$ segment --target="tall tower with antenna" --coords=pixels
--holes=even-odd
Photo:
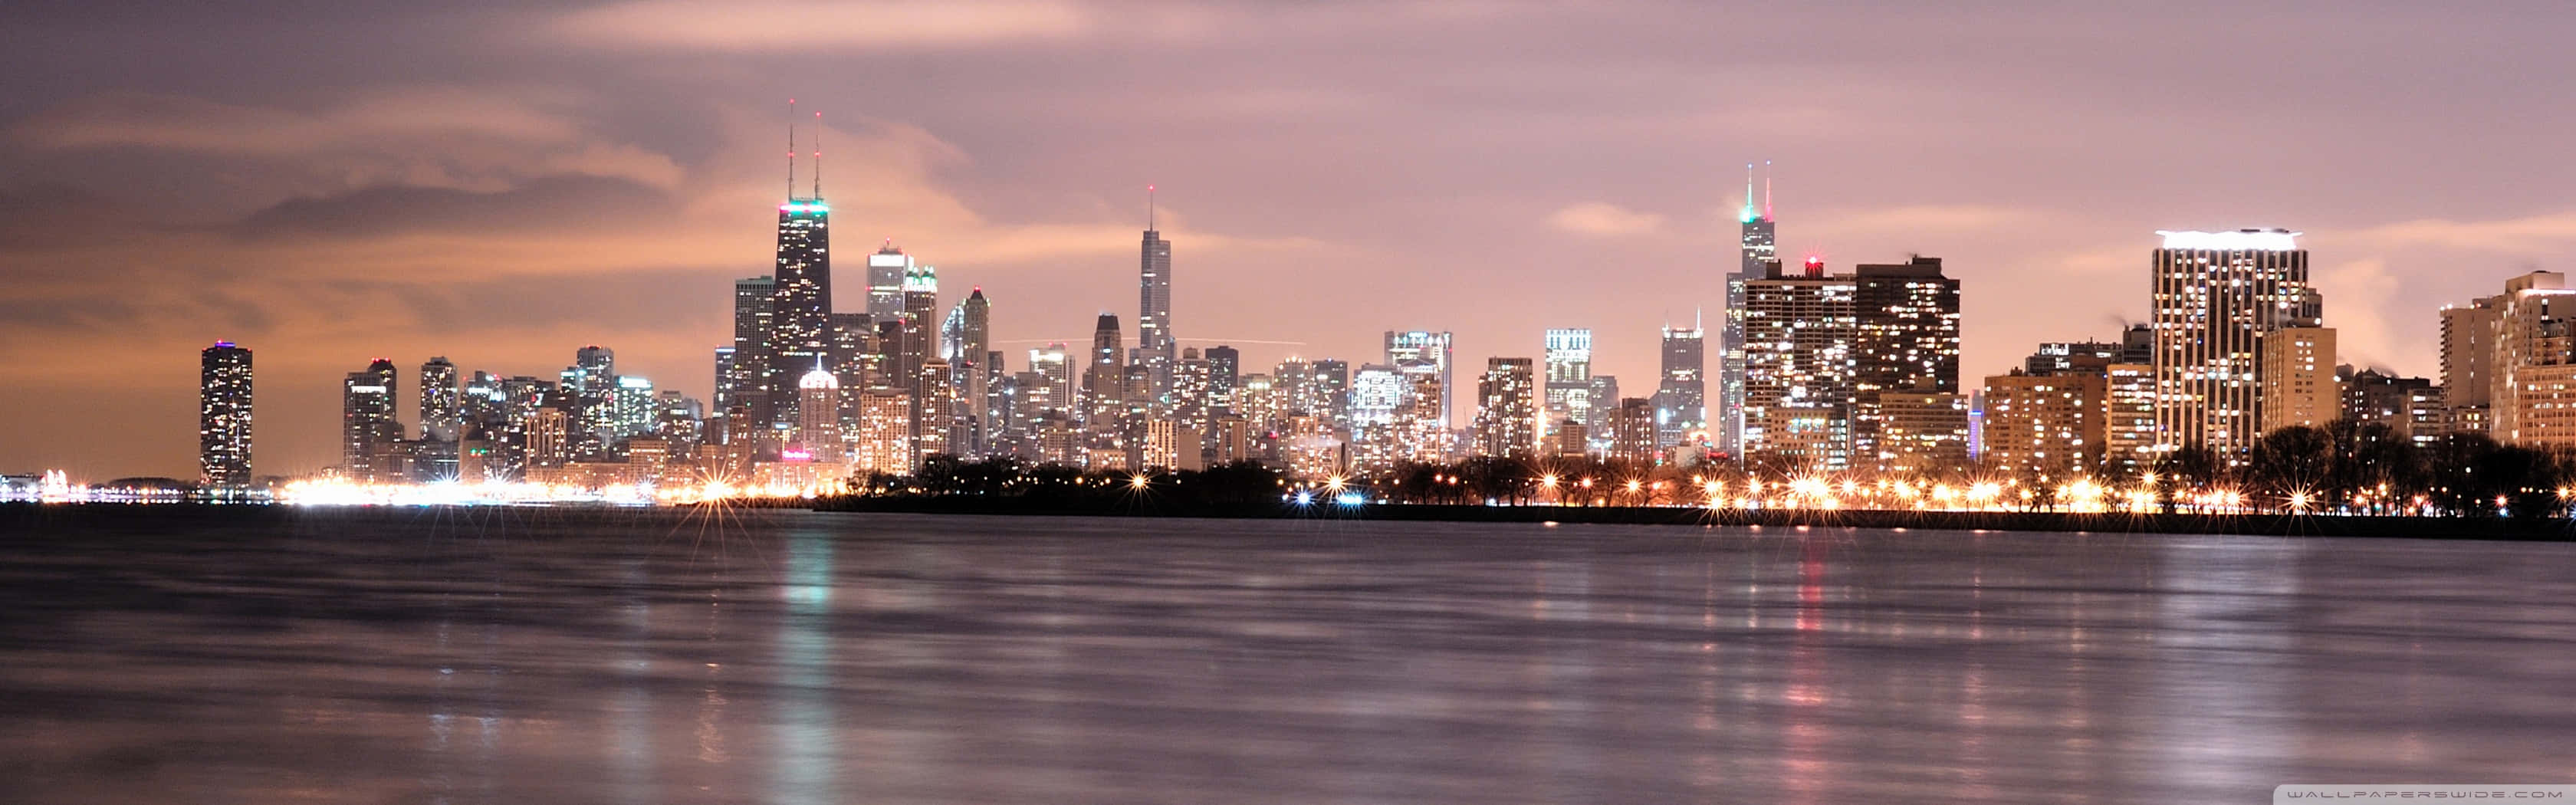
[[[815,165],[810,193],[800,197],[795,191],[795,162],[797,158],[794,101],[790,100],[787,198],[778,207],[774,293],[769,344],[771,372],[801,370],[826,359],[834,341],[831,322],[831,277],[828,232],[829,209],[820,192],[819,112],[812,142]],[[796,398],[780,394],[771,424],[793,426],[799,422]],[[782,378],[771,377],[768,388],[787,388]]]
[[[1151,404],[1158,406],[1167,404],[1177,359],[1176,342],[1171,332],[1171,244],[1163,239],[1157,228],[1153,185],[1148,185],[1148,224],[1142,235],[1140,275],[1139,354],[1151,381]]]
[[[1743,413],[1747,365],[1745,345],[1746,282],[1779,276],[1781,264],[1777,251],[1768,172],[1769,162],[1764,162],[1763,191],[1757,209],[1754,191],[1754,165],[1747,163],[1744,202],[1740,215],[1741,239],[1738,268],[1726,277],[1726,294],[1720,364],[1720,406],[1714,423],[1718,448],[1732,456],[1742,456]]]

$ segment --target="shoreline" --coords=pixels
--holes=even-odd
[[[2199,534],[2274,537],[2341,537],[2547,541],[2576,541],[2576,521],[2560,518],[2527,519],[2263,514],[2177,514],[1773,509],[1757,510],[1680,507],[1418,504],[1267,504],[1236,507],[1161,505],[1147,498],[1108,502],[956,497],[838,497],[813,500],[816,512],[1023,516],[1186,517],[1237,519],[1338,520],[1543,524],[1547,523],[1784,528],[1842,528],[2138,534]]]

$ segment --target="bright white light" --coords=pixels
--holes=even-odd
[[[2279,229],[2264,230],[2243,230],[2219,232],[2187,231],[2157,231],[2163,238],[2163,249],[2230,251],[2289,251],[2298,249],[2294,239],[2302,233]]]

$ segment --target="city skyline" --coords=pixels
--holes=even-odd
[[[2534,96],[2414,62],[2345,65],[2372,80],[2374,97],[2442,104],[2451,114],[2378,123],[2366,134],[2317,139],[2361,111],[2321,78],[2279,75],[2251,87],[2223,80],[2245,65],[2197,59],[2199,74],[2156,74],[2207,91],[2174,103],[2240,109],[2237,120],[2198,139],[2097,135],[2165,109],[2116,102],[2097,70],[2030,88],[1992,78],[1973,59],[1934,60],[1917,77],[1837,85],[1812,58],[1777,66],[1741,98],[1684,89],[1729,66],[1646,41],[1614,65],[1502,46],[1514,34],[1566,25],[1545,12],[1463,12],[1447,21],[1404,9],[1355,42],[1368,65],[1401,58],[1391,39],[1436,24],[1468,33],[1447,51],[1468,64],[1522,52],[1566,81],[1626,77],[1626,95],[1659,102],[1533,116],[1529,134],[1473,142],[1473,166],[1430,158],[1473,121],[1526,112],[1558,96],[1557,85],[1514,72],[1492,86],[1515,89],[1489,101],[1400,84],[1393,95],[1440,101],[1426,115],[1380,117],[1381,99],[1341,90],[1334,77],[1257,86],[1234,104],[1182,75],[1164,97],[1088,96],[1004,113],[933,95],[964,96],[1002,77],[966,71],[937,93],[896,82],[884,97],[782,85],[777,72],[686,81],[637,74],[624,89],[600,80],[638,57],[844,69],[888,58],[920,58],[954,66],[1016,47],[1127,51],[1090,25],[987,39],[935,34],[900,57],[825,58],[823,45],[750,54],[658,40],[601,21],[618,7],[561,13],[537,29],[593,45],[551,76],[514,86],[470,71],[451,49],[399,71],[337,70],[293,89],[254,81],[181,77],[185,12],[127,37],[157,44],[118,69],[45,86],[0,110],[8,342],[46,346],[0,358],[0,468],[68,467],[86,476],[185,475],[194,467],[185,432],[196,404],[180,360],[218,338],[260,352],[259,456],[263,473],[318,470],[339,455],[331,426],[341,377],[368,357],[408,366],[445,354],[464,369],[551,376],[568,349],[592,343],[616,347],[624,364],[667,388],[709,400],[707,352],[728,331],[725,285],[762,269],[770,226],[744,210],[775,203],[778,100],[794,95],[827,114],[844,241],[870,245],[890,236],[942,268],[952,306],[967,286],[988,288],[995,307],[993,343],[1012,356],[1059,339],[1078,346],[1087,314],[1107,309],[1136,324],[1132,283],[1136,188],[1158,183],[1162,230],[1186,252],[1174,290],[1181,347],[1232,343],[1260,368],[1291,353],[1369,363],[1387,328],[1427,328],[1455,333],[1457,357],[1537,356],[1540,328],[1589,327],[1597,337],[1595,373],[1628,378],[1627,397],[1654,391],[1657,328],[1724,305],[1718,278],[1736,262],[1736,174],[1746,160],[1775,160],[1782,256],[1821,253],[1835,269],[1929,254],[1968,284],[1961,373],[1981,378],[2012,366],[2032,343],[2105,338],[2148,316],[2138,266],[2150,231],[2280,226],[2304,231],[2345,359],[2420,377],[2436,371],[2430,322],[2441,304],[2492,294],[2501,277],[2554,267],[2576,238],[2576,215],[2544,189],[2565,184],[2557,163],[2438,147],[2475,119],[2485,140],[2510,140],[2559,126]],[[1147,37],[1173,53],[1132,68],[1159,71],[1182,57],[1238,86],[1255,57],[1209,58],[1227,42],[1271,19],[1307,26],[1269,26],[1291,43],[1344,36],[1348,22],[1319,11],[1212,11],[1197,31],[1159,30]],[[2492,67],[2519,56],[2512,37],[2544,34],[2390,7],[2336,29],[2347,40],[2401,29],[2506,38],[2463,61]],[[1782,31],[1826,34],[1801,41],[1834,52],[1938,54],[1907,42],[1890,22],[1787,13]],[[12,28],[24,60],[65,59],[87,23],[41,10]],[[1300,104],[1327,104],[1363,122],[1360,149],[1321,134],[1266,141],[1255,132],[1299,117]],[[1933,102],[1954,121],[1902,141],[1861,137],[1848,127]],[[2255,20],[2193,51],[2223,57],[2240,36],[2331,54],[2335,36],[2266,37],[2301,21]],[[2089,99],[2075,130],[2015,136],[2008,121],[2035,119],[2047,102]],[[2185,25],[2168,17],[2090,10],[2043,21],[2136,29],[2143,35]],[[1276,146],[1331,168],[1283,176],[1235,149],[1193,143]],[[2075,68],[2148,57],[2119,45],[2108,52],[2025,54]],[[1563,264],[1552,257],[1617,267],[1588,272],[1580,294],[1557,290]],[[1913,102],[1884,92],[1917,81],[1971,86]],[[567,305],[536,290],[579,287],[610,305]],[[361,53],[319,52],[301,67],[354,64]],[[2010,40],[2035,34],[1999,20],[1978,34]],[[857,310],[852,278],[835,287],[834,310]],[[1631,119],[1635,125],[1575,131],[1571,120]],[[503,46],[497,64],[530,64],[533,56]],[[1066,76],[1053,89],[1085,89],[1099,76]],[[1565,30],[1595,36],[1640,30],[1580,25]]]

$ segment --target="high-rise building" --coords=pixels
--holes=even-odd
[[[1478,385],[1478,411],[1474,424],[1476,454],[1527,459],[1535,456],[1538,443],[1538,388],[1531,358],[1488,358],[1487,368]]]
[[[868,284],[867,313],[873,320],[890,321],[904,313],[904,281],[914,270],[914,260],[892,244],[890,239],[868,259]]]
[[[1448,332],[1408,331],[1387,331],[1384,336],[1386,363],[1407,374],[1428,374],[1436,376],[1442,389],[1454,388],[1452,365],[1453,357],[1452,334]],[[1440,418],[1443,428],[1450,422],[1445,406]]]
[[[576,455],[589,456],[598,454],[614,436],[616,374],[613,350],[599,345],[588,345],[577,350],[576,362],[563,373],[564,388],[572,395],[576,433],[572,436]]]
[[[2243,462],[2262,433],[2259,407],[2261,338],[2276,328],[2318,325],[2320,298],[2308,283],[2307,252],[2297,246],[2295,231],[2247,229],[2229,232],[2167,231],[2152,258],[2158,446],[2166,451],[2197,445],[2214,451],[2232,466]]]
[[[423,440],[442,442],[455,442],[461,437],[462,407],[456,366],[443,356],[436,356],[421,365],[418,408]]]
[[[1609,418],[1611,437],[1607,453],[1613,459],[1641,465],[1649,465],[1657,462],[1656,432],[1652,405],[1647,398],[1620,397]]]
[[[1098,317],[1088,363],[1083,375],[1083,398],[1084,420],[1090,449],[1121,449],[1126,437],[1127,385],[1120,322],[1114,314],[1104,313]]]
[[[1203,468],[1201,457],[1201,436],[1199,431],[1172,419],[1158,417],[1147,423],[1142,448],[1142,455],[1138,465],[1142,467],[1197,471]]]
[[[612,442],[650,434],[657,429],[660,416],[655,384],[649,378],[630,375],[616,376],[615,390],[612,395],[610,422],[610,438]],[[825,410],[822,415],[833,416],[836,411]],[[832,404],[827,397],[825,404]]]
[[[910,395],[906,392],[889,388],[868,389],[857,395],[860,427],[855,459],[856,469],[893,474],[908,474],[915,469],[913,447]]]
[[[936,344],[937,290],[936,268],[926,264],[915,264],[908,270],[903,283],[902,342],[896,350],[897,362],[895,370],[900,377],[909,378],[909,382],[918,384],[923,364],[936,355]]]
[[[1968,399],[1961,394],[1932,391],[1885,391],[1879,396],[1878,473],[1901,475],[1922,475],[1954,472],[1965,469],[1970,460]]]
[[[1336,359],[1318,359],[1306,362],[1303,381],[1297,392],[1300,396],[1296,409],[1318,414],[1329,429],[1348,429],[1351,419],[1352,371],[1347,361]]]
[[[1232,410],[1234,393],[1241,374],[1240,353],[1233,346],[1219,345],[1205,349],[1204,354],[1210,366],[1210,394],[1212,402],[1221,410]]]
[[[1706,399],[1704,332],[1696,321],[1690,328],[1663,327],[1661,340],[1659,385],[1652,399],[1659,448],[1678,448],[1693,436],[1708,430]]]
[[[1821,259],[1809,258],[1800,274],[1746,281],[1742,322],[1744,339],[1742,455],[1780,470],[1838,472],[1852,467],[1851,434],[1855,389],[1857,322],[1857,278],[1853,275],[1827,276]]]
[[[1383,364],[1365,364],[1354,374],[1351,385],[1350,417],[1354,425],[1393,425],[1396,409],[1407,399],[1408,385],[1403,372],[1395,366]]]
[[[2410,439],[2416,435],[2418,401],[2439,397],[2439,389],[2430,378],[2397,376],[2372,368],[2345,376],[2339,370],[2338,375],[2343,392],[2340,416],[2360,424],[2381,424]],[[2428,435],[2441,435],[2440,419],[2437,415],[2429,423]]]
[[[725,371],[717,377],[719,409],[740,405],[751,409],[753,420],[766,423],[775,419],[770,394],[774,384],[769,338],[775,327],[773,314],[777,287],[774,277],[758,276],[734,281],[733,336],[729,359],[718,358]]]
[[[204,486],[217,489],[240,489],[252,482],[253,390],[252,352],[229,341],[218,341],[201,352],[200,479]]]
[[[1854,270],[1853,413],[1853,449],[1856,464],[1877,470],[1895,457],[1892,448],[1879,442],[1878,429],[1884,418],[1880,411],[1880,396],[1889,391],[1956,394],[1959,390],[1960,318],[1960,281],[1944,276],[1941,259],[1917,255],[1900,264],[1860,264]]]
[[[1033,414],[1056,413],[1071,416],[1077,411],[1075,394],[1072,382],[1074,375],[1068,365],[1066,344],[1055,342],[1029,351],[1029,372],[1035,376],[1037,383],[1024,384],[1023,392],[1030,403]]]
[[[1183,348],[1182,356],[1173,373],[1167,417],[1181,422],[1184,426],[1202,434],[1211,432],[1211,420],[1217,414],[1210,397],[1211,375],[1210,367],[1197,348]]]
[[[1422,463],[1442,463],[1453,459],[1454,438],[1445,421],[1449,394],[1439,375],[1428,372],[1405,372],[1398,370],[1404,389],[1403,398],[1395,410],[1392,426],[1398,459]]]
[[[962,444],[965,410],[954,382],[955,370],[945,359],[931,358],[923,364],[917,386],[920,397],[916,423],[917,436],[916,445],[919,458],[934,455],[958,455]]]
[[[1586,398],[1589,402],[1586,424],[1594,439],[1594,453],[1606,453],[1610,448],[1610,441],[1616,436],[1613,424],[1617,402],[1622,396],[1616,376],[1595,374],[1589,378]]]
[[[2487,432],[2491,401],[2497,331],[2505,296],[2477,298],[2466,304],[2445,306],[2440,312],[2441,368],[2440,383],[2446,397],[2448,430],[2455,432]]]
[[[390,360],[378,358],[363,371],[348,373],[344,385],[344,406],[342,470],[345,477],[362,482],[395,481],[403,470],[395,451],[404,430],[396,417],[396,368]]]
[[[1543,391],[1545,421],[1551,425],[1570,419],[1587,424],[1591,418],[1591,372],[1592,332],[1587,328],[1550,328],[1544,333],[1544,384]]]
[[[2342,392],[2336,376],[2336,348],[2335,329],[2320,327],[2283,327],[2264,334],[2259,343],[2261,353],[2258,374],[2261,385],[2258,402],[2263,433],[2294,426],[2324,427],[2342,414]]]
[[[1984,412],[1982,458],[1985,467],[2013,478],[2055,481],[2070,475],[2090,473],[2101,464],[2105,435],[2105,377],[2085,374],[2033,376],[2016,373],[1987,378],[1983,392]]]
[[[2105,367],[2104,467],[2108,472],[2133,477],[2154,469],[2158,456],[2156,424],[2156,373],[2152,363],[2115,363]]]
[[[1149,224],[1143,232],[1140,253],[1140,296],[1139,339],[1140,361],[1148,370],[1151,384],[1146,396],[1157,406],[1164,405],[1177,355],[1172,328],[1172,287],[1171,244],[1163,239],[1154,225],[1149,197]]]
[[[2567,287],[2563,273],[2533,272],[2509,280],[2498,304],[2488,387],[2488,433],[2501,443],[2546,448],[2576,447],[2576,290]]]
[[[840,429],[839,406],[840,380],[831,372],[817,365],[798,380],[800,420],[795,442],[812,462],[833,463],[840,461],[843,445]]]
[[[990,302],[977,285],[956,308],[959,325],[955,354],[950,358],[958,376],[956,383],[966,410],[964,440],[959,447],[964,454],[981,456],[989,453],[1005,416],[993,386],[1002,375],[1000,353],[991,349],[990,328]]]
[[[1720,369],[1721,403],[1716,429],[1720,448],[1731,455],[1742,455],[1747,374],[1746,337],[1747,295],[1750,282],[1780,276],[1781,262],[1777,253],[1775,228],[1766,181],[1761,207],[1757,210],[1754,201],[1752,166],[1748,163],[1744,205],[1740,214],[1741,234],[1738,268],[1727,277],[1726,306]]]
[[[831,352],[834,337],[830,320],[832,294],[828,231],[829,209],[817,190],[811,198],[795,198],[791,180],[790,196],[779,208],[773,302],[766,358],[772,366],[771,385],[784,398],[788,375],[800,376]],[[791,410],[777,410],[773,422],[792,426],[801,421],[801,414]],[[775,409],[792,409],[786,398],[772,403]]]

